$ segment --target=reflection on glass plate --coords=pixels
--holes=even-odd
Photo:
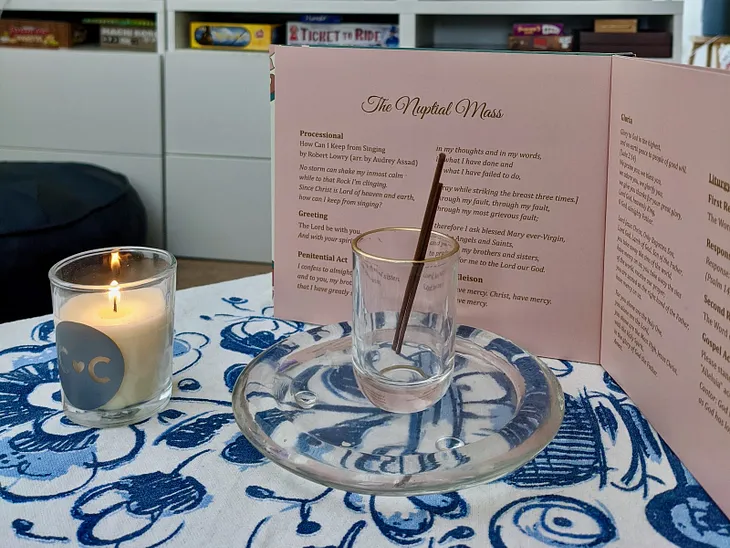
[[[263,352],[245,368],[233,391],[233,410],[239,427],[252,444],[275,463],[309,480],[352,492],[380,495],[406,495],[445,492],[497,479],[528,462],[550,442],[562,422],[564,407],[563,393],[554,375],[541,361],[509,341],[488,332],[461,325],[457,330],[455,371],[453,381],[445,396],[432,408],[413,414],[392,414],[373,406],[361,393],[354,377],[351,359],[351,327],[345,322],[298,333]]]

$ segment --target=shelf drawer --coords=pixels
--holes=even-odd
[[[138,193],[145,207],[148,220],[148,244],[159,248],[164,245],[163,224],[163,199],[162,156],[153,157],[145,156],[64,152],[22,149],[8,149],[0,148],[0,161],[37,162],[78,162],[92,164],[125,175]]]
[[[174,254],[183,257],[258,262],[271,262],[271,206],[270,161],[258,159],[242,159],[211,157],[190,157],[171,155],[166,158],[166,190],[168,247]]]
[[[168,153],[263,158],[270,158],[269,58],[266,52],[178,51],[166,53],[165,75],[166,87],[165,97],[166,145]]]
[[[153,53],[70,50],[39,50],[0,48],[0,146],[87,152],[162,155],[161,56]]]

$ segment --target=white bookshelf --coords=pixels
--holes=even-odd
[[[503,50],[512,22],[559,21],[579,29],[594,17],[643,16],[675,36],[672,61],[681,60],[683,1],[670,0],[166,0],[8,0],[4,17],[15,11],[82,12],[153,15],[157,21],[158,45],[157,53],[113,52],[90,48],[55,51],[0,49],[0,119],[11,123],[0,125],[0,159],[53,159],[91,161],[127,174],[142,196],[150,216],[151,244],[165,245],[178,256],[267,262],[271,260],[270,228],[271,220],[268,53],[194,50],[189,48],[189,22],[197,20],[261,17],[282,21],[306,14],[350,15],[365,23],[376,18],[399,23],[401,47],[456,47]],[[32,74],[63,74],[65,80],[54,85],[21,85]],[[54,127],[49,133],[37,129],[51,120]]]
[[[440,38],[458,38],[466,43],[487,36],[486,50],[499,43],[503,50],[512,22],[534,21],[546,18],[582,23],[595,16],[651,16],[675,35],[673,60],[680,60],[683,2],[671,0],[496,0],[265,0],[167,0],[169,30],[166,57],[166,111],[168,237],[171,250],[181,256],[262,261],[270,261],[270,150],[268,58],[266,53],[202,51],[189,49],[189,22],[200,13],[224,16],[231,14],[292,14],[359,14],[363,22],[374,16],[389,16],[398,22],[401,46],[410,48],[437,45]],[[210,127],[210,133],[197,134],[193,128]],[[226,85],[204,85],[216,81],[225,81]]]
[[[429,28],[421,23],[431,18],[483,16],[492,17],[507,16],[517,20],[530,19],[535,20],[547,16],[557,20],[592,16],[649,16],[664,17],[669,29],[675,34],[675,48],[672,59],[679,61],[681,54],[682,18],[684,1],[678,0],[389,0],[179,0],[167,0],[168,19],[171,23],[168,38],[168,51],[185,48],[187,29],[184,23],[188,22],[190,13],[249,14],[336,14],[341,15],[356,14],[364,16],[383,15],[395,15],[399,18],[401,46],[407,48],[418,47],[423,41],[422,33]]]
[[[81,13],[114,14],[121,16],[125,14],[132,14],[150,16],[154,17],[158,34],[158,43],[157,54],[163,54],[165,50],[166,20],[165,0],[9,0],[4,4],[5,0],[0,0],[0,14],[4,18],[11,18],[15,12],[28,12],[61,13],[68,12]],[[113,53],[132,55],[146,54],[150,52],[113,51]],[[71,49],[71,53],[93,50],[93,48],[81,47]],[[101,53],[110,53],[110,50],[99,49]]]
[[[157,52],[116,51],[92,46],[85,46],[64,50],[0,48],[0,148],[0,161],[89,162],[126,175],[139,194],[147,209],[149,241],[151,245],[164,245],[164,205],[162,91],[162,67],[165,42],[159,39]],[[139,14],[155,18],[159,37],[165,37],[166,20],[163,0],[9,0],[2,14],[3,18],[12,18],[19,12],[118,14]]]

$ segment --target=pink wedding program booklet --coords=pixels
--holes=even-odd
[[[360,232],[382,226],[420,226],[438,153],[444,151],[448,157],[441,178],[444,189],[434,229],[454,236],[461,244],[459,323],[492,329],[541,354],[595,362],[599,360],[605,216],[611,58],[396,50],[384,53],[363,49],[277,48],[274,57],[276,90],[274,127],[275,309],[278,316],[325,324],[351,318],[351,238]],[[342,262],[313,259],[317,255],[336,255]],[[303,93],[301,85],[317,75],[310,91]]]
[[[456,237],[462,246],[458,294],[458,322],[496,332],[540,355],[601,364],[622,386],[726,513],[730,513],[730,473],[723,473],[730,446],[730,131],[730,74],[639,59],[606,56],[276,47],[272,51],[275,315],[322,325],[351,318],[351,238],[361,232],[383,226],[420,226],[438,152],[445,152],[444,188],[435,228]]]

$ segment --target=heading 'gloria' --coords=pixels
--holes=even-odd
[[[387,97],[376,95],[370,95],[361,105],[361,109],[367,114],[398,112],[418,117],[423,120],[426,116],[443,116],[456,115],[464,118],[491,119],[498,119],[504,116],[502,110],[488,107],[487,102],[463,98],[456,102],[451,101],[445,106],[435,101],[431,104],[425,104],[420,97],[402,96],[393,102]]]

